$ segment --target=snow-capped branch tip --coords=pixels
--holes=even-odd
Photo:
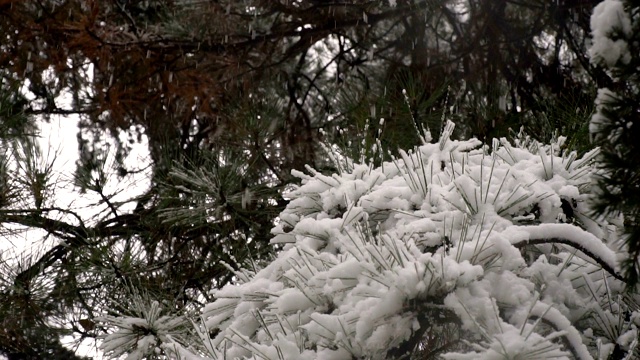
[[[512,245],[517,248],[521,248],[527,245],[552,244],[561,244],[570,246],[578,250],[590,258],[594,261],[613,277],[624,282],[625,278],[617,270],[616,254],[610,249],[599,239],[590,233],[570,224],[541,224],[530,226],[521,226],[517,229],[526,231],[529,235],[529,239],[520,239],[512,242]]]

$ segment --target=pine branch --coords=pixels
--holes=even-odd
[[[571,239],[561,238],[550,238],[548,239],[531,239],[523,240],[519,242],[512,243],[513,246],[517,248],[522,248],[528,245],[553,244],[561,244],[570,246],[578,250],[586,255],[594,261],[613,277],[624,282],[625,278],[613,268],[605,261],[591,251],[585,248],[585,247]]]
[[[64,221],[49,218],[41,215],[43,211],[14,211],[0,210],[0,222],[5,223],[18,224],[26,227],[42,229],[63,240],[65,244],[58,244],[43,254],[31,265],[16,276],[15,284],[29,284],[32,280],[69,254],[73,250],[92,245],[90,239],[99,239],[117,236],[128,236],[135,230],[151,230],[147,228],[140,228],[138,215],[121,215],[118,220],[108,219],[88,228],[83,225],[74,225]]]
[[[149,40],[136,40],[120,42],[111,41],[106,39],[90,29],[85,29],[88,35],[103,45],[118,48],[129,48],[135,46],[139,46],[147,50],[166,50],[170,48],[178,48],[182,51],[193,53],[198,53],[202,52],[220,54],[225,54],[243,49],[252,49],[263,43],[284,38],[296,37],[301,39],[310,38],[316,38],[329,32],[355,27],[367,27],[389,19],[406,16],[433,6],[439,6],[440,1],[426,0],[378,13],[367,14],[367,21],[363,21],[363,12],[354,11],[352,17],[319,23],[319,20],[325,20],[324,16],[308,20],[317,20],[315,26],[301,28],[301,22],[290,23],[287,29],[247,37],[243,40],[235,42],[188,41],[166,38],[160,38]],[[317,11],[310,9],[310,13],[316,15]]]

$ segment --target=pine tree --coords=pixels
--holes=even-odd
[[[591,21],[593,41],[590,51],[592,61],[605,69],[611,78],[610,85],[600,88],[596,99],[597,111],[591,119],[590,130],[601,149],[601,176],[598,182],[600,190],[596,198],[596,211],[600,214],[619,214],[623,216],[626,235],[625,246],[628,253],[624,266],[630,287],[636,285],[640,280],[640,144],[638,140],[640,136],[640,7],[634,1],[606,0],[595,8]]]
[[[68,319],[56,333],[92,338],[104,330],[90,325],[97,312],[110,310],[110,316],[122,315],[141,292],[156,300],[168,313],[193,310],[211,291],[233,280],[233,271],[254,260],[259,263],[270,256],[269,233],[275,217],[288,205],[281,192],[299,181],[290,172],[308,165],[328,171],[337,170],[320,144],[344,144],[353,158],[371,159],[377,138],[392,153],[419,144],[418,132],[429,129],[436,135],[444,124],[443,114],[458,119],[462,134],[475,134],[482,138],[506,134],[509,128],[535,124],[568,95],[581,110],[568,125],[574,126],[592,104],[583,104],[600,73],[581,62],[589,4],[578,1],[557,2],[550,8],[544,1],[502,2],[487,0],[469,3],[469,8],[460,10],[455,1],[310,1],[236,0],[202,1],[0,0],[0,32],[5,36],[0,57],[1,78],[15,94],[26,93],[30,99],[16,97],[13,105],[27,118],[79,115],[80,119],[80,157],[74,179],[79,197],[94,198],[98,216],[85,215],[91,211],[47,208],[52,200],[46,169],[31,166],[27,177],[7,170],[7,195],[0,203],[2,225],[46,232],[55,244],[25,258],[19,266],[2,269],[3,280],[39,285],[39,294],[48,294],[46,305],[66,304],[55,312],[44,304],[31,307],[37,320]],[[117,198],[108,186],[115,182],[125,189],[135,174],[148,171],[149,189],[130,199]],[[149,147],[148,169],[124,165],[130,145],[145,139]],[[564,120],[551,116],[536,130],[547,135]],[[539,46],[540,34],[557,34],[553,46]],[[32,159],[43,160],[32,142],[22,141]],[[18,129],[17,124],[3,120],[1,128]],[[26,164],[27,157],[6,157],[15,163]],[[59,101],[63,93],[72,95],[70,104]],[[16,194],[27,194],[20,201],[15,201]]]

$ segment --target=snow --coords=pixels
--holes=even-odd
[[[580,158],[574,153],[561,153],[562,138],[550,145],[518,140],[514,145],[505,139],[495,140],[492,151],[477,140],[455,141],[447,138],[436,144],[425,144],[377,168],[367,165],[356,165],[339,175],[321,174],[310,168],[307,174],[294,172],[303,182],[287,196],[292,200],[280,216],[280,224],[273,229],[272,244],[285,244],[275,260],[256,272],[242,272],[241,282],[214,292],[215,300],[202,309],[203,333],[216,332],[215,338],[186,343],[169,334],[155,338],[160,347],[185,359],[221,358],[304,359],[387,359],[392,349],[413,345],[424,328],[461,324],[469,342],[444,357],[448,359],[557,358],[591,359],[597,350],[618,342],[628,347],[630,337],[638,332],[634,313],[628,307],[610,304],[606,309],[592,299],[615,299],[623,292],[616,252],[620,219],[588,220],[590,183],[596,171],[593,161],[595,150]],[[630,314],[617,336],[585,335],[603,333],[609,325],[601,319],[623,319]],[[115,337],[104,340],[107,347],[125,344]],[[563,201],[571,206],[573,213],[564,214]],[[122,329],[132,326],[119,323]]]
[[[575,247],[600,261],[606,266],[608,270],[619,271],[616,254],[599,239],[592,234],[585,231],[576,226],[569,224],[543,224],[535,226],[522,226],[518,227],[518,231],[523,231],[530,236],[524,241],[560,239],[566,240]],[[519,242],[519,239],[513,237],[511,243]]]
[[[547,322],[551,323],[555,330],[565,332],[564,336],[571,345],[571,349],[577,359],[593,359],[587,348],[583,343],[579,332],[573,327],[568,319],[556,309],[548,305],[538,302],[531,309],[530,314],[535,317],[542,318]]]
[[[609,67],[613,67],[619,62],[626,64],[630,63],[631,57],[625,37],[630,37],[632,29],[630,16],[625,10],[622,1],[618,0],[605,0],[596,6],[592,15],[590,25],[591,25],[593,40],[589,52],[590,58],[595,62],[600,62]]]

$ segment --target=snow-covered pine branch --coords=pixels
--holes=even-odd
[[[428,353],[430,344],[447,343],[441,350],[447,359],[515,358],[540,359],[576,357],[582,359],[605,357],[616,348],[630,351],[640,320],[637,294],[623,294],[624,286],[618,273],[619,228],[606,220],[589,218],[589,202],[596,150],[583,156],[561,152],[563,137],[548,146],[532,142],[494,141],[491,148],[474,139],[456,142],[445,137],[439,144],[425,144],[377,168],[363,163],[340,175],[322,174],[308,168],[310,175],[299,174],[303,184],[290,193],[291,201],[280,217],[271,242],[283,249],[268,266],[214,293],[216,300],[204,307],[197,333],[201,335],[191,342],[163,341],[161,348],[184,359],[372,359],[405,358],[417,352]]]

